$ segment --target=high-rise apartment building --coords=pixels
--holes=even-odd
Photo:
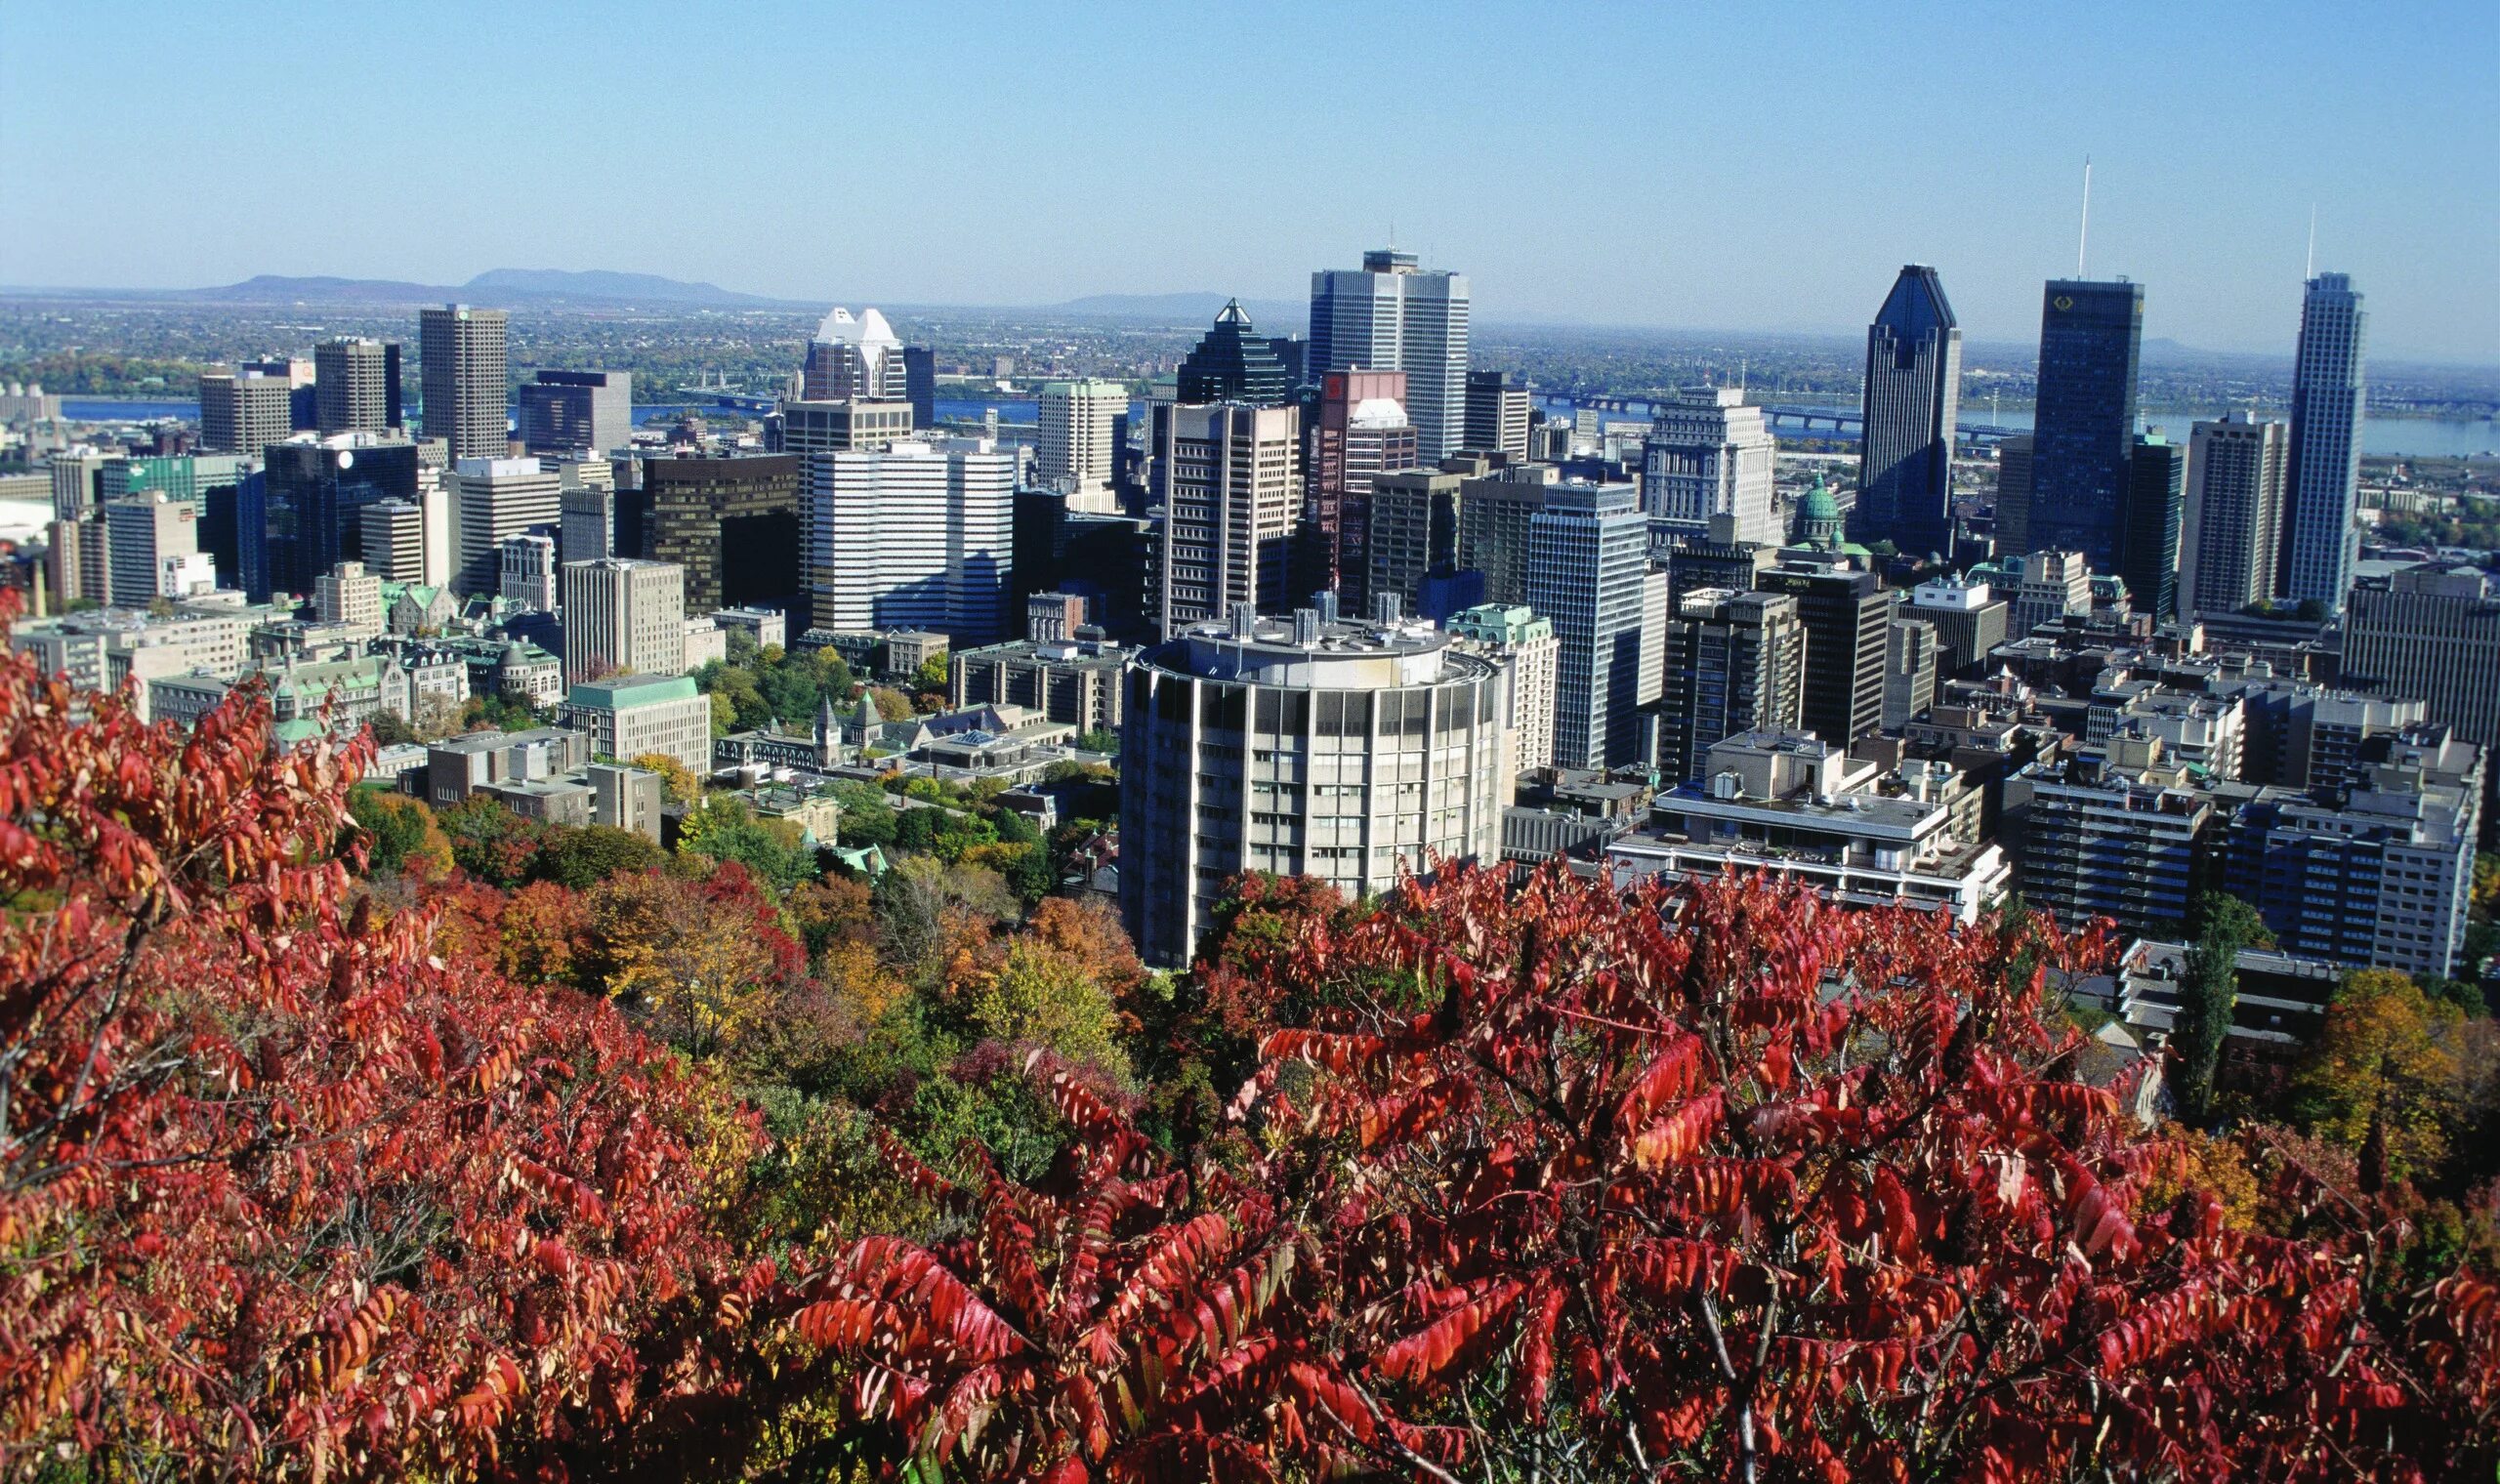
[[[1046,382],[1039,394],[1035,477],[1042,485],[1068,494],[1071,509],[1102,513],[1116,513],[1114,427],[1129,408],[1129,392],[1124,385],[1104,379]]]
[[[631,373],[618,371],[541,369],[518,391],[518,433],[530,454],[563,456],[603,454],[630,446],[633,426]]]
[[[1791,562],[1762,573],[1759,588],[1794,597],[1806,638],[1800,723],[1834,748],[1845,750],[1881,727],[1887,633],[1893,609],[1892,596],[1873,573]]]
[[[2366,397],[2364,370],[2366,324],[2363,297],[2345,273],[2321,273],[2307,283],[2295,368],[2287,465],[2279,590],[2291,601],[2316,600],[2332,612],[2341,611],[2352,581],[2359,542],[2354,520]]]
[[[801,511],[807,457],[786,453],[721,457],[653,458],[644,464],[650,557],[683,567],[687,611],[697,614],[754,604],[790,608],[808,592],[804,559],[808,541]]]
[[[1773,501],[1775,443],[1759,407],[1747,404],[1739,389],[1715,388],[1677,393],[1658,405],[1645,448],[1642,483],[1644,505],[1654,527],[1681,537],[1705,538],[1713,515],[1731,516],[1735,541],[1776,545],[1782,535]]]
[[[293,433],[292,400],[294,390],[289,378],[218,365],[200,373],[198,392],[201,409],[201,447],[206,451],[260,457],[267,446],[285,441]]]
[[[1008,610],[1014,556],[1014,501],[1017,456],[984,439],[943,437],[900,442],[883,450],[809,454],[800,513],[812,626],[835,629],[910,628],[946,634],[961,643],[987,643],[1015,633]]]
[[[565,564],[562,570],[563,653],[565,681],[569,686],[598,676],[618,673],[674,677],[685,670],[685,609],[682,569],[669,562],[614,557]]]
[[[107,590],[104,600],[116,606],[145,607],[163,593],[162,576],[165,561],[197,554],[197,514],[189,504],[171,499],[160,491],[107,502],[100,509],[106,546]]]
[[[1355,898],[1385,891],[1434,860],[1494,860],[1499,853],[1502,811],[1512,798],[1502,672],[1492,660],[1463,652],[1427,624],[1325,624],[1314,609],[1299,609],[1290,620],[1261,620],[1242,605],[1221,622],[1193,626],[1132,662],[1123,711],[1120,887],[1123,920],[1143,959],[1157,967],[1185,966],[1233,878],[1250,870],[1316,878]]]
[[[2130,457],[2126,526],[2118,573],[2126,585],[2134,611],[2165,620],[2175,613],[2184,513],[2188,447],[2168,441],[2157,432],[2135,438]]]
[[[523,610],[537,612],[555,612],[560,601],[557,540],[538,530],[506,537],[499,545],[499,595],[507,603]]]
[[[1471,371],[1467,376],[1463,446],[1469,450],[1504,456],[1518,463],[1528,459],[1531,396],[1525,385],[1513,375],[1499,371]]]
[[[2500,748],[2500,594],[2483,571],[2468,565],[2444,566],[2434,563],[2362,579],[2352,589],[2345,614],[2342,683],[2350,688],[2425,702],[2430,720],[2452,726],[2465,738],[2488,749]]]
[[[443,478],[457,535],[451,587],[464,596],[491,595],[499,591],[499,547],[506,538],[541,527],[562,529],[562,488],[560,474],[543,471],[536,458],[460,458]]]
[[[425,579],[425,532],[422,507],[410,500],[382,500],[363,507],[359,514],[362,565],[376,580],[404,584],[422,584]]]
[[[1307,375],[1313,377],[1355,368],[1404,371],[1408,378],[1407,413],[1417,428],[1422,458],[1434,464],[1457,451],[1463,442],[1469,352],[1469,284],[1465,274],[1421,270],[1416,254],[1386,249],[1366,251],[1360,270],[1316,270],[1312,276]]]
[[[1507,710],[1504,720],[1511,741],[1510,773],[1514,775],[1553,763],[1559,646],[1552,622],[1524,606],[1485,604],[1453,614],[1443,627],[1460,649],[1494,659],[1506,669]]]
[[[901,343],[879,310],[868,307],[855,316],[845,307],[835,307],[824,318],[809,347],[802,374],[802,399],[813,401],[873,400],[909,402],[908,373]]]
[[[1554,762],[1566,767],[1604,767],[1630,761],[1638,751],[1642,635],[1647,572],[1647,523],[1634,486],[1562,482],[1542,487],[1543,502],[1529,519],[1525,603],[1552,620],[1559,642]]]
[[[1654,760],[1662,777],[1672,782],[1699,779],[1710,748],[1724,738],[1758,729],[1796,727],[1801,713],[1805,657],[1805,634],[1796,599],[1788,595],[1704,588],[1683,595],[1667,632],[1668,672],[1661,703]]]
[[[1298,409],[1229,402],[1213,405],[1175,405],[1157,418],[1164,441],[1155,458],[1158,485],[1153,494],[1162,514],[1155,598],[1159,631],[1168,638],[1198,622],[1225,616],[1239,602],[1272,613],[1289,608],[1292,547],[1301,502],[1295,469],[1299,428]]]
[[[453,304],[443,308],[420,309],[420,345],[424,430],[427,437],[444,439],[451,461],[505,458],[509,451],[509,397],[506,310]]]
[[[1419,436],[1403,406],[1407,384],[1405,373],[1393,371],[1340,371],[1323,374],[1307,440],[1308,486],[1304,509],[1307,538],[1315,550],[1300,587],[1312,592],[1336,588],[1351,611],[1366,611],[1368,604],[1368,496],[1377,478],[1385,473],[1421,468]]]
[[[1859,542],[1887,541],[1910,554],[1949,554],[1952,546],[1951,463],[1958,419],[1961,333],[1935,268],[1905,265],[1869,329],[1865,382],[1861,404],[1863,434],[1858,484],[1849,527]]]
[[[2081,551],[2096,572],[2117,572],[2124,545],[2144,308],[2144,286],[2125,281],[2050,280],[2044,292],[2025,548]]]
[[[1229,301],[1210,328],[1178,368],[1175,397],[1179,404],[1209,404],[1230,401],[1266,407],[1283,406],[1291,399],[1291,387],[1268,338],[1258,335],[1248,315],[1235,301]]]
[[[2194,423],[2188,447],[2180,574],[2179,612],[2186,617],[2208,611],[2224,615],[2273,598],[2288,441],[2285,425],[2236,410],[2222,420]]]
[[[316,429],[324,436],[350,433],[384,433],[403,426],[400,346],[396,343],[343,335],[320,343],[314,348]]]

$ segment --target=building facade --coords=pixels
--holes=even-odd
[[[1443,627],[1460,648],[1494,659],[1506,668],[1507,709],[1504,721],[1511,740],[1510,770],[1513,775],[1553,764],[1560,645],[1551,621],[1522,606],[1485,605],[1469,608],[1453,615]]]
[[[1707,538],[1713,515],[1731,516],[1733,541],[1776,546],[1783,535],[1774,503],[1775,443],[1759,407],[1746,404],[1741,390],[1719,388],[1677,394],[1659,405],[1645,446],[1642,481],[1644,506],[1653,525],[1677,537]]]
[[[499,589],[501,545],[507,538],[541,528],[561,530],[562,482],[557,474],[545,472],[535,458],[483,457],[458,459],[442,478],[457,532],[451,587],[464,596],[492,596]]]
[[[2156,432],[2137,437],[2131,447],[2126,527],[2118,575],[2124,580],[2134,611],[2166,620],[2177,611],[2177,586],[2183,533],[2188,447],[2171,442]]]
[[[1457,451],[1463,442],[1471,311],[1469,282],[1464,274],[1421,270],[1414,253],[1387,249],[1366,251],[1360,270],[1316,270],[1312,275],[1307,374],[1312,377],[1354,368],[1404,371],[1408,379],[1407,413],[1417,429],[1421,457],[1431,465]]]
[[[2345,273],[2322,273],[2307,282],[2295,367],[2285,488],[2280,592],[2294,602],[2315,600],[2332,612],[2341,612],[2357,558],[2358,535],[2354,523],[2366,398],[2365,373],[2366,316],[2362,296]]]
[[[470,459],[503,459],[510,452],[506,310],[455,305],[420,309],[420,344],[424,429],[427,437],[443,439],[453,464]]]
[[[1796,598],[1787,595],[1702,588],[1687,594],[1679,601],[1667,635],[1669,664],[1653,755],[1660,777],[1673,781],[1700,779],[1710,748],[1726,738],[1762,729],[1792,730],[1801,718],[1806,639]]]
[[[571,685],[559,715],[560,723],[588,734],[590,756],[624,763],[654,754],[681,762],[699,778],[710,770],[711,704],[690,678],[629,675]]]
[[[201,372],[198,389],[201,413],[201,446],[204,451],[259,457],[268,445],[286,441],[293,433],[292,401],[294,389],[289,378],[222,366]]]
[[[324,436],[347,433],[385,433],[403,427],[400,347],[397,343],[344,335],[321,342],[314,347],[316,429]]]
[[[909,378],[902,346],[880,311],[868,307],[855,316],[845,307],[834,307],[822,320],[808,349],[802,374],[802,398],[810,401],[877,400],[910,403]]]
[[[1526,385],[1514,375],[1498,371],[1471,371],[1467,378],[1463,447],[1469,450],[1502,456],[1516,463],[1528,460],[1532,398]]]
[[[2288,443],[2286,425],[2235,410],[2220,421],[2195,422],[2188,446],[2180,574],[2179,612],[2187,618],[2207,610],[2228,614],[2273,598]]]
[[[876,451],[809,454],[800,515],[812,626],[833,629],[915,628],[938,631],[967,641],[989,641],[1011,633],[1008,610],[1014,552],[1014,496],[1017,457],[983,439],[943,437],[906,442]]]
[[[2096,571],[2119,571],[2125,530],[2144,306],[2144,286],[2124,281],[2051,280],[2045,287],[2030,471],[2027,530],[2018,550],[2057,549],[2081,551]]]
[[[683,569],[669,562],[614,557],[565,564],[562,570],[565,680],[571,684],[613,672],[670,677],[684,673],[686,633]]]
[[[629,446],[633,428],[631,373],[599,370],[541,369],[518,391],[518,435],[531,454],[561,456],[603,454]]]
[[[686,609],[692,613],[755,603],[792,607],[804,597],[803,457],[787,453],[724,457],[653,458],[644,464],[649,556],[680,565],[686,573]]]
[[[1552,621],[1558,642],[1554,761],[1561,767],[1600,768],[1631,761],[1638,751],[1642,639],[1647,569],[1647,523],[1633,486],[1565,482],[1542,487],[1543,501],[1529,520],[1524,604]]]
[[[1116,512],[1114,432],[1129,407],[1129,392],[1124,385],[1104,379],[1046,382],[1039,392],[1035,477],[1044,485],[1068,494],[1071,510]]]
[[[1892,596],[1871,572],[1791,563],[1763,572],[1759,580],[1760,590],[1793,596],[1806,638],[1800,723],[1841,751],[1881,727],[1887,633],[1893,610]]]
[[[1288,606],[1295,527],[1301,505],[1295,465],[1299,427],[1297,409],[1233,403],[1175,406],[1160,419],[1163,442],[1155,461],[1159,485],[1154,494],[1162,512],[1155,594],[1159,631],[1167,637],[1229,612],[1233,604],[1248,602],[1261,611],[1281,612]]]
[[[2500,598],[2486,574],[2472,566],[2428,564],[2359,581],[2352,591],[2345,615],[2342,683],[2354,689],[2424,702],[2431,721],[2454,726],[2460,735],[2489,750],[2500,745]]]
[[[1962,335],[1936,269],[1929,266],[1905,265],[1869,329],[1861,410],[1863,433],[1856,495],[1849,514],[1851,533],[1861,543],[1888,541],[1909,554],[1949,554],[1952,548],[1951,463],[1957,431]]]

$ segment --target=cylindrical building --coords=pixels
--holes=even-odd
[[[1184,967],[1231,879],[1245,870],[1318,877],[1354,896],[1382,892],[1432,858],[1498,858],[1502,810],[1511,801],[1504,673],[1490,660],[1457,650],[1432,626],[1396,621],[1330,622],[1307,608],[1288,621],[1254,618],[1244,603],[1228,623],[1199,624],[1140,656],[1128,672],[1123,743],[1120,876],[1123,916],[1143,958],[1157,967]]]

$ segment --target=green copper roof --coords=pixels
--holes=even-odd
[[[608,709],[625,709],[695,698],[700,692],[691,677],[667,677],[636,675],[611,678],[601,681],[576,683],[567,696],[571,706]]]

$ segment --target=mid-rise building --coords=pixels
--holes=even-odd
[[[404,584],[425,582],[425,533],[422,508],[412,501],[392,499],[365,505],[359,512],[360,548],[363,554],[362,565],[379,580]]]
[[[1882,726],[1887,630],[1892,616],[1893,597],[1872,572],[1790,562],[1764,572],[1759,579],[1760,590],[1795,597],[1806,640],[1800,724],[1844,751]]]
[[[562,484],[559,474],[544,470],[535,458],[483,457],[458,459],[443,479],[457,531],[455,569],[450,584],[460,595],[492,595],[499,589],[499,551],[506,538],[539,528],[562,529]]]
[[[197,555],[197,515],[191,506],[155,492],[108,502],[101,508],[107,554],[107,603],[146,608],[155,598],[171,596],[165,588],[165,563],[175,560],[180,581],[180,558]]]
[[[2068,551],[2036,551],[2019,558],[2021,575],[2012,604],[2007,636],[2014,640],[2027,638],[2035,629],[2072,615],[2088,615],[2092,610],[2091,583],[2093,571],[2081,553]]]
[[[1123,669],[1135,650],[1103,639],[1028,639],[949,653],[950,704],[956,710],[984,704],[1021,707],[1054,722],[1076,727],[1079,733],[1119,730],[1122,721]]]
[[[1466,609],[1452,616],[1443,627],[1460,649],[1493,659],[1506,669],[1507,706],[1504,722],[1511,741],[1509,766],[1513,775],[1553,764],[1560,645],[1551,621],[1522,606],[1485,604]]]
[[[605,453],[629,446],[633,428],[631,373],[619,371],[542,369],[518,391],[518,433],[527,451],[533,455],[575,456]]]
[[[2358,536],[2354,520],[2366,401],[2365,361],[2366,318],[2362,296],[2345,273],[2321,273],[2307,283],[2294,375],[2289,450],[2286,468],[2280,592],[2293,601],[2318,601],[2331,612],[2341,611],[2357,557]]]
[[[1531,396],[1527,387],[1514,375],[1498,371],[1471,371],[1467,377],[1463,446],[1468,450],[1501,455],[1516,463],[1528,460]]]
[[[1463,441],[1469,354],[1470,290],[1465,274],[1421,270],[1416,254],[1387,249],[1366,251],[1360,270],[1316,270],[1312,276],[1307,376],[1358,368],[1402,371],[1408,378],[1407,413],[1417,429],[1421,458],[1433,464],[1458,451]]]
[[[675,759],[700,777],[710,770],[711,705],[689,677],[632,674],[571,684],[559,714],[559,722],[588,734],[592,758],[627,763],[648,754]]]
[[[2145,290],[2137,283],[2051,280],[2044,293],[2027,525],[2023,549],[2078,550],[2097,572],[2119,572],[2124,549]]]
[[[2179,612],[2188,618],[2203,611],[2229,614],[2273,598],[2287,448],[2286,425],[2235,410],[2220,421],[2198,421],[2192,427],[2188,459],[2180,574]]]
[[[810,401],[875,400],[910,403],[909,380],[902,345],[879,310],[867,307],[855,317],[846,307],[834,307],[824,318],[809,347],[802,375],[802,398]]]
[[[313,594],[315,612],[319,622],[338,627],[359,638],[379,637],[384,631],[383,578],[369,571],[362,561],[343,561],[316,579]]]
[[[292,408],[294,389],[289,378],[217,365],[201,372],[198,389],[201,411],[201,446],[204,451],[259,457],[268,445],[285,441],[294,433]]]
[[[1759,407],[1747,404],[1739,389],[1718,388],[1678,394],[1659,404],[1645,447],[1642,482],[1644,504],[1653,525],[1676,537],[1707,538],[1713,515],[1732,516],[1734,541],[1775,546],[1783,534],[1774,505],[1773,488],[1776,445]]]
[[[1941,669],[1940,648],[1936,629],[1930,622],[1897,615],[1888,624],[1882,707],[1882,727],[1889,731],[1899,731],[1934,704]]]
[[[1900,615],[1927,623],[1935,630],[1938,650],[1939,681],[1971,674],[1997,645],[2007,640],[2010,603],[1996,597],[1988,582],[1941,576],[1917,584]]]
[[[1403,611],[1415,612],[1426,575],[1452,570],[1456,564],[1461,475],[1413,470],[1371,475],[1359,499],[1364,504],[1363,530],[1364,576],[1360,584],[1349,583],[1366,606],[1378,595],[1396,595]]]
[[[647,554],[684,568],[687,611],[700,613],[722,607],[757,604],[785,608],[797,605],[807,592],[804,560],[807,537],[801,514],[807,456],[788,453],[725,457],[653,458],[644,463],[644,498],[647,515]],[[619,538],[616,554],[627,555]]]
[[[1529,521],[1525,605],[1552,621],[1558,640],[1555,761],[1560,767],[1601,767],[1631,761],[1638,751],[1640,721],[1638,710],[1647,567],[1647,525],[1634,486],[1563,482],[1543,487],[1543,501]]]
[[[2157,432],[2137,437],[2131,447],[2126,526],[2119,574],[2125,584],[2134,611],[2165,620],[2175,613],[2184,513],[2188,448],[2167,440]]]
[[[2425,702],[2430,721],[2453,726],[2461,736],[2489,750],[2500,746],[2500,598],[2487,575],[2470,565],[2444,566],[2434,563],[2359,580],[2352,590],[2344,619],[2343,682],[2349,688]]]
[[[1856,496],[1850,514],[1850,529],[1860,543],[1887,541],[1909,554],[1950,554],[1953,543],[1951,461],[1957,429],[1962,336],[1935,268],[1905,265],[1868,332],[1866,372],[1861,403],[1863,434]]]
[[[560,602],[556,539],[542,531],[528,531],[506,537],[498,548],[498,595],[509,604],[522,611],[555,612]]]
[[[323,341],[314,348],[316,424],[318,433],[325,436],[350,433],[388,433],[403,427],[400,346],[396,343],[368,338],[340,336]]]
[[[1174,405],[1159,418],[1164,440],[1155,460],[1161,519],[1156,599],[1159,631],[1167,636],[1227,613],[1238,602],[1266,611],[1283,611],[1289,604],[1292,548],[1300,506],[1295,465],[1298,426],[1297,409],[1229,402],[1212,405]]]
[[[1141,656],[1129,670],[1121,764],[1121,904],[1130,936],[1150,966],[1184,967],[1233,878],[1248,870],[1313,877],[1356,898],[1383,892],[1438,860],[1498,859],[1502,812],[1511,798],[1502,671],[1492,661],[1457,650],[1444,635],[1418,623],[1323,624],[1316,610],[1301,609],[1289,620],[1260,620],[1241,606],[1227,624],[1196,625]]]
[[[1670,780],[1699,779],[1710,749],[1724,738],[1764,729],[1786,730],[1796,727],[1802,713],[1806,637],[1796,598],[1782,594],[1702,588],[1682,596],[1667,634],[1669,666],[1652,753],[1660,777]]]
[[[2049,911],[2067,928],[2081,928],[2096,917],[2108,917],[2123,934],[2176,937],[2182,935],[2198,880],[2199,853],[2218,816],[2211,796],[2195,788],[2188,767],[2168,758],[2158,738],[2121,735],[2068,757],[2028,763],[2005,780],[2002,807],[2005,837],[2017,860],[2015,887],[2029,905]]]
[[[420,309],[420,345],[424,428],[427,437],[443,439],[452,465],[475,459],[504,459],[509,453],[509,397],[506,310],[455,305]]]
[[[571,685],[598,676],[616,673],[672,676],[685,672],[685,608],[683,569],[669,562],[615,557],[564,564],[562,571],[562,593],[565,679]]]
[[[1124,385],[1102,379],[1046,382],[1039,392],[1035,477],[1044,485],[1067,493],[1073,510],[1116,512],[1114,430],[1129,408],[1129,392]]]
[[[898,443],[881,451],[809,454],[800,514],[812,625],[831,629],[917,628],[938,631],[965,640],[986,641],[1010,632],[1007,606],[1014,556],[1014,496],[1017,457],[985,439],[943,437]]]

